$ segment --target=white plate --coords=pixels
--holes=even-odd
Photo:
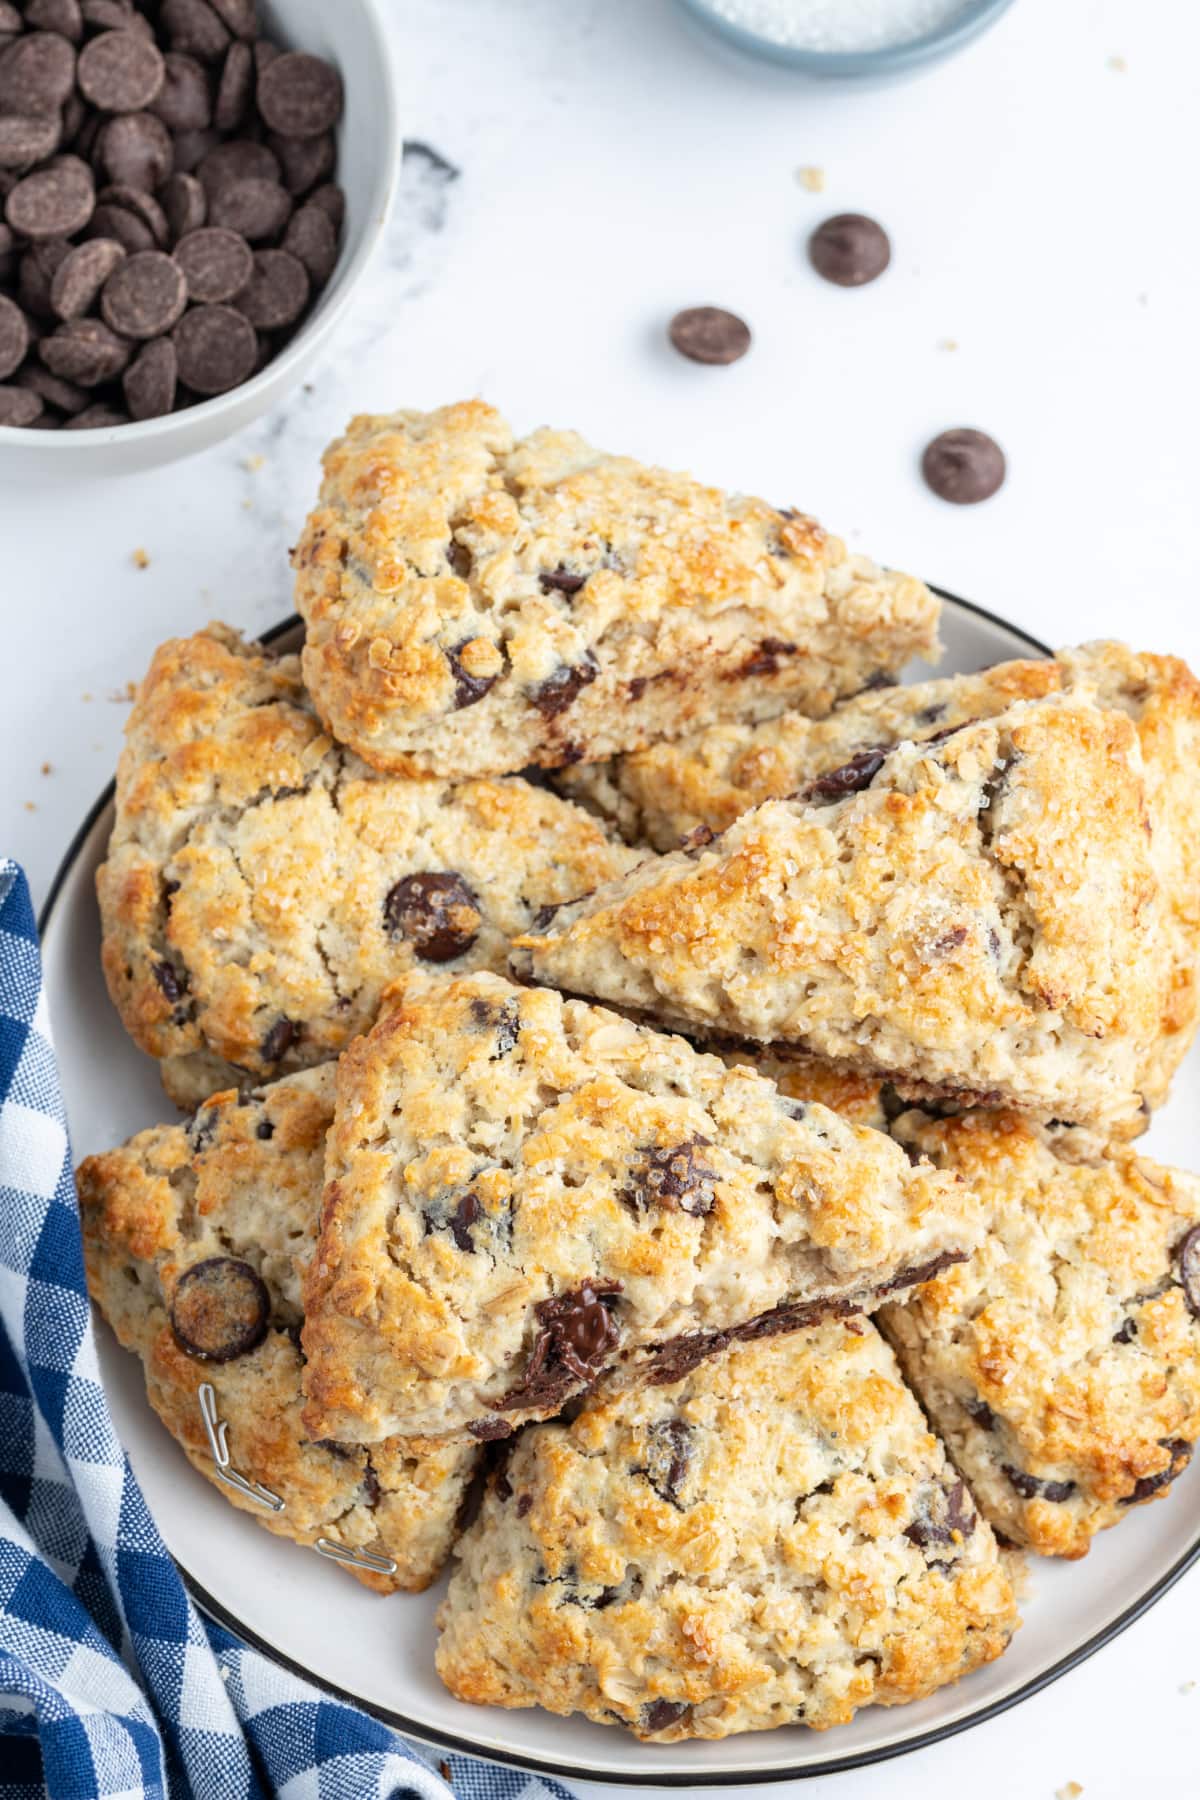
[[[434,1618],[442,1587],[420,1596],[379,1598],[315,1554],[273,1537],[231,1508],[189,1465],[148,1409],[139,1364],[100,1329],[100,1360],[116,1424],[166,1541],[200,1602],[226,1625],[290,1666],[424,1741],[544,1772],[646,1786],[729,1784],[822,1774],[886,1758],[958,1731],[1028,1696],[1098,1648],[1159,1597],[1200,1553],[1200,1469],[1186,1474],[1169,1500],[1135,1510],[1120,1528],[1099,1538],[1084,1564],[1034,1560],[1023,1628],[1004,1658],[923,1702],[898,1709],[868,1708],[847,1727],[815,1734],[799,1726],[712,1742],[646,1747],[621,1731],[544,1713],[471,1707],[451,1699],[433,1672]],[[137,1129],[171,1116],[153,1065],[127,1039],[103,989],[93,878],[111,827],[111,789],[97,804],[67,855],[42,917],[46,985],[76,1157],[116,1145]],[[1043,652],[1033,639],[961,602],[947,601],[945,672],[973,670],[1008,657]],[[1177,1079],[1172,1104],[1155,1122],[1147,1144],[1163,1160],[1187,1163],[1200,1099],[1200,1056],[1194,1054]]]

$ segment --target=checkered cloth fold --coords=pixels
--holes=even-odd
[[[257,1800],[276,1794],[287,1800],[442,1800],[450,1790],[414,1748],[374,1720],[292,1676],[198,1614],[164,1545],[114,1430],[100,1379],[86,1287],[69,1141],[43,992],[37,932],[24,875],[15,864],[0,859],[0,1800]],[[561,1787],[467,1759],[454,1758],[450,1775],[457,1800],[569,1800]]]

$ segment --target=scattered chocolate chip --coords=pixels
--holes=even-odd
[[[254,270],[253,254],[245,240],[231,231],[206,225],[189,234],[176,245],[174,257],[184,276],[190,300],[204,304],[216,304],[233,299],[248,283]]]
[[[465,640],[453,649],[446,652],[446,659],[454,679],[455,689],[455,709],[460,710],[475,704],[487,694],[499,678],[498,674],[483,676],[472,675],[464,666],[460,656],[472,640]]]
[[[57,113],[67,100],[75,84],[76,54],[72,44],[58,33],[41,31],[20,36],[5,51],[0,63],[0,113],[45,114]]]
[[[97,140],[96,153],[109,181],[152,191],[160,186],[174,168],[174,150],[171,137],[161,119],[150,112],[142,111],[113,116],[104,126]]]
[[[1115,1344],[1127,1344],[1133,1341],[1137,1335],[1137,1323],[1133,1317],[1127,1317],[1123,1323],[1113,1335],[1111,1341]]]
[[[743,319],[721,308],[706,306],[687,309],[676,314],[669,324],[669,338],[675,349],[690,360],[707,365],[729,365],[744,356],[751,346],[751,331]]]
[[[304,266],[285,250],[267,250],[254,252],[250,281],[236,294],[233,304],[259,330],[275,330],[293,323],[303,311],[309,297],[309,279]]]
[[[209,1362],[224,1363],[251,1352],[265,1338],[270,1312],[270,1299],[264,1283],[250,1264],[229,1256],[217,1256],[193,1264],[178,1280],[170,1305],[170,1318],[176,1342],[188,1354]]]
[[[33,425],[43,411],[44,403],[40,396],[25,388],[0,384],[0,426],[26,428]]]
[[[94,183],[91,171],[79,158],[69,155],[58,158],[20,180],[6,199],[5,212],[7,223],[16,231],[32,239],[65,238],[82,229],[91,217],[95,201]]]
[[[1006,459],[1000,446],[987,434],[972,428],[954,428],[938,435],[926,447],[922,455],[921,468],[926,483],[937,496],[949,502],[962,505],[982,502],[996,493],[1004,481],[1006,473]]]
[[[857,753],[843,765],[816,778],[801,790],[799,797],[808,802],[834,802],[868,788],[885,761],[888,753],[885,747],[872,747]]]
[[[889,266],[891,251],[888,236],[878,223],[865,215],[849,213],[832,217],[817,227],[809,238],[808,252],[811,265],[825,280],[843,287],[857,287],[876,280]]]
[[[91,310],[102,288],[126,255],[124,247],[115,240],[100,237],[90,240],[73,248],[58,266],[50,286],[50,303],[58,317],[65,320],[81,317]]]
[[[203,67],[192,57],[176,52],[168,52],[164,58],[164,77],[160,91],[149,109],[174,133],[206,131],[212,122],[212,107],[208,82]]]
[[[1161,1446],[1169,1451],[1170,1461],[1166,1468],[1153,1475],[1139,1478],[1130,1493],[1119,1500],[1118,1504],[1125,1506],[1134,1505],[1151,1497],[1171,1485],[1189,1464],[1192,1453],[1191,1443],[1181,1439],[1160,1440]]]
[[[582,689],[596,680],[599,670],[594,657],[589,650],[578,664],[564,665],[540,684],[527,691],[532,705],[546,718],[556,717],[568,709]]]
[[[691,1708],[687,1703],[670,1701],[665,1699],[658,1699],[643,1706],[640,1717],[640,1726],[643,1731],[657,1733],[680,1721],[690,1713]]]
[[[384,927],[390,936],[408,940],[420,960],[441,964],[463,955],[474,943],[484,920],[481,904],[472,887],[456,872],[426,872],[403,877],[386,894],[383,910]]]
[[[224,305],[200,305],[187,312],[175,327],[174,336],[180,380],[196,392],[206,396],[222,393],[246,380],[254,369],[258,351],[258,343],[252,326],[241,314]]]
[[[581,590],[588,579],[587,575],[569,571],[560,565],[553,570],[541,573],[538,578],[543,593],[557,592],[565,596],[573,596]]]
[[[134,112],[150,106],[157,98],[163,86],[165,72],[163,56],[154,41],[129,30],[105,32],[91,39],[79,53],[76,78],[83,97],[102,111],[117,113]]]
[[[163,0],[160,15],[161,26],[165,30],[172,48],[197,57],[206,62],[216,62],[224,55],[230,40],[230,33],[206,0]]]
[[[1074,1481],[1056,1481],[1039,1478],[1005,1463],[1003,1472],[1017,1493],[1025,1499],[1043,1498],[1049,1502],[1062,1503],[1069,1499],[1076,1489]]]
[[[57,113],[29,115],[12,113],[0,115],[0,167],[20,170],[53,154],[61,140],[61,126]]]
[[[0,295],[0,379],[6,378],[18,368],[26,355],[30,341],[30,333],[27,321],[19,306],[8,296]]]
[[[183,272],[170,256],[160,251],[145,251],[122,260],[105,284],[100,303],[102,317],[113,330],[136,340],[155,338],[170,330],[183,313],[188,298]]]
[[[259,76],[257,92],[258,110],[270,129],[286,137],[308,138],[327,132],[338,122],[342,111],[342,83],[337,70],[328,62],[304,52],[285,52],[270,62]]]
[[[682,1509],[681,1492],[690,1471],[694,1450],[691,1429],[679,1418],[653,1424],[647,1435],[646,1464],[632,1472],[643,1475],[660,1498],[674,1507]]]
[[[638,1213],[659,1206],[665,1210],[680,1210],[700,1217],[712,1210],[716,1173],[705,1165],[701,1152],[711,1146],[711,1139],[697,1135],[674,1146],[649,1146],[640,1148],[639,1155],[645,1159],[633,1172],[630,1184],[620,1198]]]
[[[292,197],[299,197],[324,180],[332,173],[336,160],[336,142],[331,132],[308,138],[284,137],[272,132],[267,140],[281,167],[283,183]]]
[[[130,359],[130,346],[99,320],[85,318],[67,321],[51,336],[42,339],[38,347],[40,357],[52,373],[86,388],[92,388],[121,374]]]
[[[293,1021],[285,1017],[281,1017],[271,1027],[262,1039],[261,1052],[263,1060],[268,1063],[278,1063],[287,1051],[300,1036],[300,1029]]]
[[[175,1004],[182,1000],[188,989],[188,980],[186,971],[178,970],[169,961],[161,960],[152,964],[152,972],[159,987],[169,1002]]]
[[[1195,1317],[1200,1318],[1200,1225],[1192,1227],[1181,1240],[1176,1251],[1180,1280],[1189,1309]]]
[[[254,66],[252,50],[245,42],[237,41],[231,45],[224,62],[214,105],[213,122],[218,130],[232,132],[240,127],[250,105],[254,82]]]
[[[171,411],[175,397],[177,381],[177,358],[174,346],[169,338],[160,338],[147,343],[123,374],[122,387],[130,417],[136,421],[162,416]]]
[[[258,177],[247,177],[223,182],[209,190],[209,217],[213,225],[236,231],[250,242],[258,242],[276,236],[284,227],[292,211],[292,201],[286,190],[277,181]]]

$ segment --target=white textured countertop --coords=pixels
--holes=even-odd
[[[1200,11],[1163,0],[1020,0],[995,30],[959,58],[916,80],[876,91],[818,90],[767,66],[733,60],[663,0],[391,0],[408,136],[430,147],[408,156],[398,211],[370,287],[308,388],[234,442],[150,476],[0,496],[4,567],[2,847],[24,861],[39,901],[76,824],[112,771],[126,712],[125,693],[159,640],[216,616],[257,631],[291,610],[286,552],[313,491],[318,450],[351,413],[484,394],[524,429],[544,421],[575,426],[598,442],[807,508],[857,545],[1006,615],[1051,643],[1112,634],[1200,661],[1196,335],[1200,286],[1193,189],[1200,142]],[[1016,1711],[938,1747],[874,1769],[788,1788],[841,1800],[1048,1800],[1073,1780],[1090,1800],[1195,1793],[1200,1732],[1200,1569],[1101,1655]],[[998,498],[976,510],[947,507],[922,489],[915,462],[929,435],[954,424],[979,425],[1004,443],[1011,476]],[[875,214],[893,236],[893,268],[877,285],[849,294],[818,282],[802,255],[808,229],[842,209]],[[751,355],[730,369],[698,369],[665,347],[664,323],[680,306],[719,303],[742,313],[756,333]],[[801,164],[825,169],[825,193],[808,193],[795,178]]]

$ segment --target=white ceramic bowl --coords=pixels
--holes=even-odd
[[[336,179],[346,192],[347,208],[337,265],[308,320],[289,345],[250,380],[222,395],[156,419],[81,433],[0,427],[0,479],[4,484],[141,471],[198,452],[237,432],[272,406],[303,379],[350,303],[385,226],[402,152],[393,68],[385,29],[376,0],[261,0],[260,13],[265,30],[283,44],[324,57],[341,69],[346,106],[339,129]]]

